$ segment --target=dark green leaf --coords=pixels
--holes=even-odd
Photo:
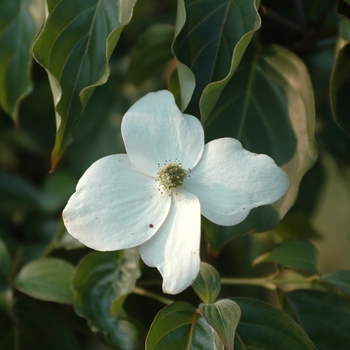
[[[121,312],[121,303],[128,294],[133,290],[136,280],[140,275],[140,271],[138,266],[139,258],[137,248],[124,251],[102,253],[98,252],[91,253],[82,260],[78,266],[75,274],[73,278],[74,300],[75,311],[80,315],[88,319],[90,327],[94,331],[102,331],[113,345],[120,347],[122,349],[132,349],[140,347],[140,336],[138,327],[133,320],[127,318],[119,319],[113,316]],[[117,303],[117,307],[113,307],[113,303]]]
[[[348,0],[340,0],[338,3],[337,9],[337,13],[347,18],[350,18],[350,1]]]
[[[49,15],[43,29],[34,45],[34,51],[35,59],[48,71],[55,104],[57,127],[56,140],[52,155],[52,168],[53,170],[72,139],[71,132],[96,85],[105,84],[109,74],[108,61],[124,27],[130,21],[135,0],[119,2],[109,0],[101,2],[97,0],[78,0],[73,2],[69,0],[48,0]]]
[[[57,233],[55,235],[54,240],[52,243],[55,249],[62,249],[71,250],[76,249],[85,248],[85,245],[84,245],[79,241],[69,234],[65,226],[64,225],[62,220],[60,220],[59,225]]]
[[[304,174],[313,164],[316,159],[316,145],[314,137],[315,112],[313,91],[306,67],[298,57],[286,49],[278,46],[269,46],[261,51],[255,50],[251,45],[245,56],[236,72],[224,89],[206,124],[206,135],[207,141],[223,137],[233,137],[241,141],[244,147],[250,151],[269,155],[288,173],[290,181],[290,187],[286,195],[280,200],[272,205],[260,207],[252,210],[247,219],[232,228],[226,228],[215,237],[211,236],[206,236],[212,251],[220,251],[226,242],[235,237],[248,232],[261,232],[269,230],[277,224],[294,202],[299,188],[299,184]]]
[[[74,192],[77,181],[77,178],[73,176],[67,171],[57,171],[48,175],[43,187],[43,191],[45,195],[45,207],[46,211],[51,213],[62,209],[67,202],[72,193]]]
[[[201,262],[200,271],[196,279],[192,285],[192,287],[203,302],[207,304],[214,303],[221,289],[220,276],[216,269],[210,265],[204,262]]]
[[[297,323],[285,313],[271,305],[259,301],[242,298],[234,298],[241,309],[241,320],[237,328],[236,334],[248,349],[260,350],[284,350],[289,349],[298,350],[315,349],[315,347]]]
[[[339,126],[350,136],[350,101],[349,97],[350,85],[350,44],[347,44],[339,51],[334,67],[331,79],[331,102],[332,112],[335,119]]]
[[[291,213],[289,212],[273,230],[275,232],[284,240],[299,238],[300,239],[318,239],[322,237],[316,230],[312,224],[310,217],[304,213]],[[311,199],[309,191],[303,194]],[[302,203],[305,204],[306,200]]]
[[[272,251],[260,257],[255,260],[255,264],[263,262],[273,262],[286,267],[297,269],[315,274],[319,274],[320,264],[318,251],[315,246],[310,243],[306,241],[298,240],[290,240],[285,242],[276,248]]]
[[[30,77],[30,71],[32,63],[31,48],[33,42],[44,21],[45,2],[42,0],[2,0],[0,3],[0,97],[0,105],[18,124],[18,111],[20,102],[32,89],[32,83]]]
[[[220,349],[216,343],[209,325],[200,314],[196,308],[189,304],[184,302],[176,302],[161,310],[157,315],[149,331],[146,341],[146,350],[160,350],[199,349],[212,350]]]
[[[8,276],[10,274],[11,270],[11,258],[8,252],[7,248],[4,243],[0,239],[0,275],[3,274],[4,276]]]
[[[139,40],[132,50],[130,59],[131,59],[128,71],[128,77],[136,84],[140,84],[148,78],[156,75],[160,75],[165,66],[173,56],[171,49],[171,45],[174,37],[174,29],[172,26],[165,24],[155,24],[143,32],[140,37]]]
[[[13,285],[22,292],[37,299],[62,303],[72,303],[73,294],[70,285],[73,273],[73,266],[65,261],[57,258],[43,258],[29,263],[22,268],[16,277]]]
[[[32,299],[26,298],[20,298],[18,296],[13,304],[12,318],[7,317],[0,312],[0,348],[6,350],[14,349],[21,350],[41,350],[45,349],[56,350],[79,350],[80,348],[77,343],[74,335],[67,319],[63,318],[61,312],[59,316],[54,311],[52,307],[46,303],[42,303]]]
[[[344,270],[342,271],[336,271],[331,273],[325,274],[327,275],[322,276],[321,280],[336,286],[337,287],[341,289],[346,293],[350,295],[350,270]]]
[[[121,137],[120,125],[123,115],[130,105],[130,103],[116,87],[116,80],[109,79],[106,84],[97,87],[82,115],[76,125],[74,133],[74,147],[67,148],[63,162],[77,175],[81,176],[92,163],[105,156],[118,153],[125,153],[124,144]]]
[[[0,195],[1,199],[0,204],[0,212],[10,215],[17,211],[23,211],[44,210],[44,199],[42,193],[35,187],[27,181],[17,176],[4,173],[0,173]]]
[[[178,2],[178,8],[176,30],[176,37],[173,47],[175,55],[181,63],[178,67],[178,71],[182,98],[182,109],[186,108],[193,91],[193,95],[186,112],[199,117],[199,102],[205,87],[214,82],[220,82],[211,86],[203,97],[201,109],[205,120],[210,113],[210,109],[216,102],[223,88],[235,71],[244,52],[254,33],[260,26],[260,19],[257,13],[254,0],[219,0],[214,2],[210,0],[183,0]],[[193,73],[188,72],[189,68]],[[195,80],[195,90],[193,90]]]
[[[239,306],[234,301],[226,299],[221,300],[213,304],[199,304],[199,310],[205,319],[210,325],[218,334],[224,345],[226,350],[233,350],[234,344],[234,339],[236,328],[240,319],[241,313]]]
[[[350,343],[350,301],[333,294],[329,294],[317,291],[305,290],[299,290],[288,293],[287,297],[294,310],[296,316],[302,327],[314,343],[318,350],[343,349],[347,349]]]

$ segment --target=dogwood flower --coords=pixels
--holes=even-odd
[[[255,154],[243,149],[240,142],[232,138],[222,138],[204,144],[204,131],[198,119],[193,116],[184,114],[177,108],[172,94],[166,90],[146,95],[134,104],[123,117],[121,131],[127,154],[118,154],[105,157],[95,162],[85,173],[77,184],[76,191],[69,200],[63,212],[64,223],[69,233],[88,247],[101,251],[119,250],[138,246],[141,258],[148,266],[157,267],[163,278],[163,289],[165,293],[176,294],[188,287],[195,279],[199,271],[200,263],[200,214],[218,225],[235,225],[244,220],[253,208],[275,202],[285,193],[289,185],[288,177],[269,156]]]

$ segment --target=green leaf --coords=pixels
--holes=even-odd
[[[0,173],[0,195],[1,199],[0,204],[0,211],[6,215],[10,215],[17,211],[23,211],[44,210],[44,199],[42,193],[35,187],[29,182],[17,176],[5,173]]]
[[[235,331],[238,324],[241,316],[241,312],[239,306],[233,300],[223,299],[225,300],[220,300],[213,304],[199,304],[199,310],[205,319],[210,325],[218,334],[224,345],[226,350],[233,350],[234,346],[234,341]]]
[[[334,67],[331,79],[330,91],[331,97],[331,103],[332,111],[334,118],[340,127],[350,136],[350,102],[349,98],[350,80],[350,44],[347,44],[339,51]]]
[[[52,305],[29,298],[25,298],[17,296],[12,306],[11,318],[7,317],[0,312],[0,349],[34,350],[46,349],[55,350],[80,350],[81,348],[77,343],[75,336],[72,330],[72,325],[61,310],[56,313]]]
[[[48,0],[49,13],[45,25],[36,42],[33,49],[35,58],[48,72],[55,105],[57,129],[55,145],[52,154],[52,171],[56,167],[57,163],[72,139],[71,132],[96,85],[105,84],[109,74],[108,61],[119,39],[121,32],[130,19],[136,0],[124,1],[107,0],[102,2],[97,0],[78,0],[73,2],[69,0]]]
[[[174,94],[178,107],[182,110],[184,110],[190,101],[195,87],[195,77],[191,69],[179,60],[177,56],[177,51],[174,46],[177,37],[185,24],[186,20],[185,0],[177,0],[177,9],[175,29],[175,37],[174,42],[172,48],[174,55],[177,59],[177,69],[173,73],[170,80],[170,89]]]
[[[174,302],[163,309],[156,315],[155,319],[150,328],[146,341],[146,350],[158,350],[199,349],[211,350],[218,349],[215,338],[209,325],[195,307],[185,302]]]
[[[176,57],[181,64],[178,67],[179,79],[181,87],[182,101],[182,110],[186,107],[189,98],[192,94],[192,87],[188,89],[188,84],[192,85],[195,79],[195,87],[192,98],[186,112],[199,117],[199,102],[205,88],[211,83],[218,82],[208,88],[201,102],[201,111],[205,120],[210,113],[210,106],[214,105],[224,87],[236,69],[243,54],[254,33],[260,26],[260,19],[256,9],[254,0],[219,0],[214,2],[210,0],[185,0],[178,3],[178,20],[173,50]],[[188,69],[192,71],[193,76],[184,73],[183,71]]]
[[[284,240],[293,239],[319,239],[322,237],[314,227],[309,216],[304,213],[299,212],[293,213],[289,212],[273,230],[276,233]],[[306,195],[310,198],[309,191],[303,194]],[[307,201],[305,199],[304,203]]]
[[[241,310],[241,320],[237,328],[236,334],[248,349],[263,350],[271,349],[272,350],[282,350],[289,349],[298,350],[315,349],[315,347],[297,323],[285,313],[271,305],[259,301],[242,298],[234,298]]]
[[[214,252],[220,251],[224,245],[231,239],[247,232],[262,232],[272,229],[285,214],[294,202],[298,192],[299,184],[304,174],[315,162],[317,153],[314,135],[315,112],[313,90],[307,70],[303,62],[295,55],[286,49],[279,46],[273,45],[260,50],[251,46],[247,51],[238,69],[223,91],[206,124],[206,141],[224,137],[232,137],[240,140],[245,148],[252,152],[266,154],[272,157],[289,175],[290,187],[286,195],[280,200],[272,205],[260,207],[252,210],[246,220],[233,227],[220,230],[217,235],[206,236],[210,246],[210,250]]]
[[[53,241],[52,244],[55,249],[64,249],[69,250],[85,248],[85,245],[84,245],[79,241],[69,234],[65,226],[64,225],[62,218],[59,222],[59,226],[58,227]]]
[[[273,262],[286,267],[297,269],[315,274],[320,274],[320,265],[319,254],[317,248],[309,242],[301,240],[290,240],[283,243],[272,251],[258,258],[254,261],[254,265],[263,262]]]
[[[73,292],[70,288],[71,279],[73,274],[73,266],[65,261],[57,258],[45,258],[33,261],[24,266],[16,277],[13,286],[28,295],[41,300],[57,302],[58,303],[72,303]]]
[[[77,181],[76,177],[67,171],[60,170],[50,174],[43,185],[43,192],[45,195],[45,208],[47,212],[52,213],[59,211],[61,211],[74,191],[76,186]]]
[[[174,27],[167,24],[155,24],[144,31],[141,35],[137,43],[131,52],[130,63],[127,76],[136,84],[140,84],[148,78],[156,75],[160,75],[169,61],[173,56],[171,46],[174,36]]]
[[[136,280],[140,275],[140,271],[138,265],[139,261],[139,257],[137,249],[131,249],[129,250],[103,253],[99,252],[92,253],[85,257],[80,263],[73,278],[74,302],[74,307],[77,314],[88,319],[90,327],[94,331],[100,331],[104,333],[110,343],[123,349],[132,349],[140,347],[139,340],[140,336],[137,324],[132,320],[127,318],[119,319],[113,316],[121,312],[121,303],[128,294],[133,290]]]
[[[216,269],[210,265],[204,262],[201,262],[200,271],[196,279],[192,285],[192,287],[196,293],[204,303],[208,304],[213,303],[216,299],[221,289],[220,276]]]
[[[331,284],[339,288],[345,292],[346,293],[350,295],[350,271],[348,270],[344,270],[342,271],[336,271],[331,273],[325,274],[327,275],[322,276],[321,281],[323,281]]]
[[[288,293],[287,297],[302,327],[314,343],[318,350],[341,349],[347,349],[350,343],[350,301],[333,294],[329,294],[317,291],[303,290],[299,290]]]
[[[32,91],[33,86],[30,77],[30,72],[32,63],[31,48],[33,42],[44,21],[45,0],[2,0],[0,4],[0,101],[0,105],[13,119],[15,123],[18,123],[18,113],[20,101],[28,94]]]
[[[3,274],[4,276],[8,276],[10,274],[11,270],[11,258],[5,245],[1,239],[0,241],[0,275]]]

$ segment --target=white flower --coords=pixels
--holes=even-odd
[[[286,191],[289,185],[288,177],[274,162],[270,157],[251,153],[243,149],[239,141],[231,138],[224,138],[212,141],[204,146],[204,131],[198,119],[190,115],[182,114],[176,105],[172,94],[166,90],[146,95],[130,108],[123,118],[121,130],[127,153],[108,156],[96,161],[85,173],[80,180],[63,213],[64,222],[69,233],[88,247],[101,251],[119,250],[138,246],[141,257],[148,266],[157,267],[163,278],[163,292],[173,294],[181,292],[194,281],[199,271],[200,261],[199,249],[200,243],[200,214],[218,225],[234,225],[244,220],[252,208],[272,203],[279,199]]]

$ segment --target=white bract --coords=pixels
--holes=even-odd
[[[199,271],[200,263],[200,214],[218,225],[235,225],[244,220],[252,208],[273,203],[285,193],[289,185],[288,177],[269,156],[251,153],[243,149],[240,142],[231,138],[223,138],[204,144],[204,131],[198,119],[190,115],[182,114],[176,105],[172,94],[167,91],[153,92],[142,98],[129,109],[122,121],[121,130],[127,153],[108,156],[96,161],[85,173],[80,180],[63,213],[64,222],[69,233],[87,246],[100,251],[108,251],[124,249],[138,246],[141,257],[148,266],[157,267],[163,278],[163,292],[173,294],[181,292],[194,281]]]

